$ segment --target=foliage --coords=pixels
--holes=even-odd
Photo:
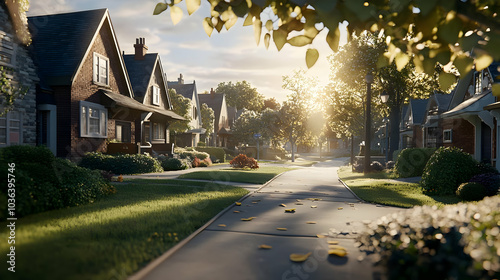
[[[497,194],[500,188],[500,175],[496,173],[485,173],[477,175],[476,175],[471,178],[469,182],[473,182],[478,183],[484,186],[486,192],[485,196],[493,196]]]
[[[386,169],[393,169],[395,166],[395,162],[393,161],[388,161],[386,164]]]
[[[381,163],[377,161],[372,161],[370,165],[370,169],[371,171],[380,172],[384,170],[384,167]]]
[[[361,233],[357,240],[361,246],[360,249],[370,253],[375,253],[380,260],[376,265],[381,268],[384,279],[494,279],[500,277],[500,259],[497,252],[500,248],[500,242],[497,222],[500,218],[500,213],[497,209],[500,205],[500,197],[485,199],[477,203],[462,203],[445,207],[439,211],[430,206],[416,207],[407,211],[383,217],[369,225],[369,229]]]
[[[273,97],[271,97],[264,100],[263,110],[264,109],[268,108],[274,111],[279,111],[280,107],[281,109],[281,104]]]
[[[168,93],[171,101],[172,102],[173,112],[185,118],[187,120],[178,120],[174,121],[169,125],[169,129],[172,133],[177,134],[182,133],[190,129],[189,124],[191,120],[190,107],[191,109],[191,101],[180,94],[177,94],[176,89],[169,89]]]
[[[197,145],[197,147],[206,147],[206,143],[204,142],[198,142]]]
[[[261,111],[264,105],[264,97],[262,94],[258,93],[257,89],[252,87],[251,84],[246,81],[239,81],[234,84],[231,81],[227,83],[223,82],[219,84],[216,90],[217,94],[226,94],[226,101],[228,106],[234,107],[238,110],[245,109],[258,112]]]
[[[211,160],[213,161],[215,161],[211,159],[213,158],[220,162],[225,162],[225,155],[226,153],[223,148],[217,147],[197,147],[196,150],[200,152],[204,152],[210,155]]]
[[[114,188],[108,184],[100,172],[78,167],[73,163],[65,159],[55,158],[50,150],[46,147],[20,146],[11,146],[0,149],[0,165],[5,167],[0,170],[1,178],[7,178],[8,172],[6,167],[8,163],[15,163],[14,176],[16,188],[16,217],[22,217],[31,214],[67,207],[91,203],[108,194],[115,192]],[[7,202],[0,206],[0,217],[4,219],[7,212]],[[0,188],[0,197],[7,199],[7,183]]]
[[[201,159],[199,160],[203,160],[211,155],[205,152],[201,152],[196,150],[192,148],[184,148],[176,147],[174,148],[174,152],[176,155],[177,153],[180,158],[185,159],[193,160],[195,157]],[[202,148],[200,147],[195,148],[198,149],[202,150]]]
[[[255,40],[258,45],[262,37],[267,48],[272,40],[279,51],[286,43],[298,47],[307,47],[306,56],[307,67],[313,66],[319,55],[317,50],[312,47],[314,40],[320,32],[327,32],[326,41],[334,52],[338,50],[341,31],[339,23],[348,22],[347,34],[360,33],[365,30],[383,33],[386,37],[387,52],[379,55],[376,67],[382,67],[395,62],[399,70],[412,61],[420,72],[424,71],[429,75],[433,74],[436,63],[447,64],[452,61],[458,69],[461,75],[465,75],[475,64],[478,70],[482,70],[494,60],[500,60],[500,54],[496,51],[500,44],[500,17],[496,16],[500,8],[500,2],[487,0],[475,1],[430,1],[408,0],[404,2],[380,1],[334,1],[328,0],[306,1],[287,0],[249,1],[232,1],[210,0],[211,10],[205,12],[207,16],[201,22],[206,33],[210,36],[215,28],[219,33],[225,25],[227,30],[234,25],[239,17],[244,18],[243,26],[253,26]],[[152,14],[160,14],[170,6],[171,17],[176,24],[181,17],[183,12],[177,5],[183,0],[177,0],[170,3],[158,3]],[[199,8],[200,2],[195,0],[185,0],[190,14]],[[453,80],[453,75],[443,72],[441,80]]]
[[[483,199],[486,195],[486,191],[485,186],[479,183],[473,182],[465,182],[467,183],[462,183],[458,188],[456,192],[456,195],[461,199],[467,201],[478,201]]]
[[[256,141],[253,135],[257,133],[261,134],[260,141],[270,141],[274,146],[279,142],[278,138],[279,132],[278,122],[279,116],[278,112],[267,108],[259,113],[254,111],[244,110],[240,116],[235,121],[232,128],[233,136],[236,141],[247,144],[255,145]]]
[[[2,108],[0,111],[0,116],[5,114],[13,108],[15,100],[22,100],[27,93],[29,88],[25,86],[21,85],[16,85],[8,75],[9,72],[14,72],[14,70],[10,68],[5,68],[2,66],[0,66],[0,108]],[[18,73],[14,73],[15,75]]]
[[[230,161],[230,165],[234,168],[246,168],[255,169],[259,168],[259,166],[257,162],[254,158],[248,157],[247,156],[243,154],[240,154],[234,158]]]
[[[396,175],[400,178],[414,177],[421,176],[428,161],[436,149],[432,148],[408,148],[403,150],[399,153],[394,167],[394,171]]]
[[[168,171],[183,170],[188,169],[191,167],[191,163],[187,160],[186,159],[172,158],[168,158],[163,156],[158,158],[164,171]]]
[[[197,167],[207,167],[211,165],[212,165],[212,161],[211,161],[210,157],[205,158],[204,160],[200,161]]]
[[[294,169],[292,168],[276,166],[264,166],[257,169],[236,169],[232,168],[224,169],[215,169],[196,171],[183,174],[178,177],[180,179],[186,179],[207,180],[214,181],[237,182],[257,184],[263,184],[267,182],[279,174]]]
[[[209,107],[205,102],[201,106],[200,111],[201,109],[202,128],[206,129],[206,131],[205,135],[211,135],[214,131],[214,125],[215,115],[213,109]]]
[[[91,169],[106,170],[114,173],[115,174],[135,174],[157,172],[162,172],[163,168],[158,160],[148,155],[140,154],[128,155],[130,154],[118,155],[108,155],[98,152],[91,152],[84,155],[79,164],[79,166]]]
[[[468,154],[456,147],[441,147],[432,155],[424,169],[422,177],[421,185],[427,193],[444,194],[454,194],[456,191],[459,185],[470,180],[477,172],[477,167],[478,163]]]

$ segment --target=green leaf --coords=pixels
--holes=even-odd
[[[329,46],[334,52],[338,51],[340,36],[340,32],[339,28],[334,29],[336,30],[329,30],[329,31],[326,37],[326,40]]]
[[[273,30],[273,40],[279,52],[282,49],[286,42],[288,34],[287,32],[280,28],[277,30]]]
[[[236,15],[238,17],[243,17],[248,13],[249,9],[249,4],[246,2],[248,1],[242,1],[238,4],[234,4],[232,7],[233,11]],[[251,0],[250,2],[250,7],[251,5]]]
[[[500,48],[500,34],[489,32],[492,33],[487,35],[491,38],[490,39],[486,46],[484,46],[484,49],[496,60],[500,60],[500,51],[498,51]]]
[[[474,63],[474,59],[466,55],[461,55],[456,58],[455,59],[453,63],[455,65],[459,72],[462,77],[463,77],[472,70]]]
[[[315,49],[309,48],[306,53],[306,64],[308,68],[311,68],[315,64],[319,57],[319,53],[317,49]]]
[[[270,33],[266,33],[264,37],[264,43],[267,50],[269,48],[270,40],[271,36]]]
[[[500,84],[498,83],[496,83],[492,85],[492,91],[494,96],[499,97],[500,97]]]
[[[337,4],[337,0],[317,0],[315,1],[310,1],[314,3],[311,4],[315,9],[324,13],[327,13],[331,11],[335,8]]]
[[[214,28],[212,22],[211,18],[210,17],[206,17],[203,21],[203,27],[208,36],[210,37],[212,33]]]
[[[245,19],[243,25],[244,26],[248,26],[253,24],[253,18],[254,16],[249,13]]]
[[[476,71],[478,71],[482,70],[486,68],[493,62],[493,58],[488,54],[484,53],[485,54],[481,54],[475,61],[476,67]]]
[[[454,18],[446,22],[442,25],[438,27],[438,33],[439,37],[449,44],[454,44],[459,40],[458,36],[463,26],[463,22],[457,17],[454,17]]]
[[[273,29],[273,24],[272,20],[267,20],[266,24],[266,28],[268,31],[272,31]]]
[[[431,10],[436,6],[436,1],[422,0],[416,0],[416,5],[420,10],[421,14],[424,16],[428,15]]]
[[[176,25],[181,19],[183,15],[183,12],[181,8],[177,6],[171,6],[170,13],[173,24]]]
[[[407,64],[410,60],[410,58],[406,53],[400,52],[395,56],[395,60],[396,66],[398,71],[401,71]]]
[[[201,0],[186,0],[186,4],[188,13],[190,15],[194,13],[200,6],[201,4]]]
[[[382,55],[381,56],[380,55],[376,64],[378,70],[379,69],[385,67],[389,65],[389,60],[386,56]]]
[[[298,35],[300,36],[296,36],[288,40],[288,43],[293,46],[300,47],[307,45],[311,43],[312,43],[312,39],[304,35]]]
[[[443,72],[439,74],[439,82],[441,90],[445,91],[449,89],[456,81],[456,76],[452,74]]]
[[[254,37],[257,45],[259,45],[260,41],[261,34],[262,28],[262,21],[260,19],[256,18],[253,24],[254,26]]]
[[[161,13],[166,10],[167,10],[168,6],[166,3],[158,3],[155,7],[153,14],[153,15],[157,15]]]

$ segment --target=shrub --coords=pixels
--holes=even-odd
[[[470,182],[473,182],[478,183],[484,186],[486,192],[485,196],[492,196],[497,194],[500,188],[500,176],[499,174],[491,173],[487,173],[485,174],[481,174],[473,176],[470,180]]]
[[[500,219],[500,197],[490,197],[476,203],[461,203],[444,207],[438,211],[435,207],[426,206],[418,207],[395,214],[388,215],[370,224],[368,230],[361,233],[357,239],[360,245],[360,249],[368,254],[375,253],[375,259],[381,260],[374,264],[379,267],[386,276],[381,279],[500,279],[500,259],[498,255],[500,244],[499,232],[497,223]]]
[[[393,161],[388,161],[386,164],[386,169],[393,169],[395,166],[395,162]]]
[[[107,155],[96,152],[86,153],[82,159],[79,166],[91,169],[96,169],[109,171],[115,174],[134,174],[141,173],[162,172],[163,168],[158,160],[148,155],[138,154],[131,155],[127,154],[123,155]]]
[[[200,159],[196,157],[195,157],[192,162],[192,165],[195,169],[195,167],[199,167],[200,165]]]
[[[230,165],[234,168],[244,168],[246,167],[251,169],[255,169],[259,168],[257,161],[253,158],[250,157],[250,158],[243,154],[241,154],[237,156],[230,161]]]
[[[165,171],[169,171],[182,170],[190,168],[191,166],[186,160],[175,158],[166,158],[161,161],[161,165],[162,167]]]
[[[379,162],[377,161],[373,161],[370,165],[370,170],[372,171],[379,172],[384,170],[384,166]]]
[[[361,163],[356,163],[352,165],[352,170],[353,172],[362,173],[364,170],[364,165]]]
[[[428,161],[432,155],[436,150],[433,148],[409,148],[401,151],[398,155],[394,168],[395,173],[398,177],[402,178],[422,176],[425,167]]]
[[[225,162],[225,156],[226,154],[223,148],[217,147],[198,147],[195,149],[199,152],[203,152],[209,154],[210,159],[214,162],[215,162],[218,160],[220,162]],[[205,158],[203,158],[198,157],[202,160]]]
[[[474,182],[467,182],[462,184],[457,188],[456,195],[461,199],[467,201],[475,201],[482,200],[486,195],[486,190],[484,186],[482,184]]]
[[[213,164],[212,163],[212,162],[210,158],[208,158],[204,159],[202,162],[201,160],[198,167],[207,167]]]
[[[206,145],[206,143],[204,142],[198,142],[197,145],[197,147],[205,147]]]
[[[500,174],[500,173],[496,168],[489,164],[480,162],[477,166],[477,174],[486,174],[490,173],[495,174]]]
[[[459,185],[470,180],[478,171],[478,163],[470,155],[455,147],[441,147],[430,158],[426,166],[420,183],[426,193],[445,195],[455,193]]]
[[[210,156],[208,155],[210,154],[203,152],[199,152],[194,149],[190,147],[186,148],[174,148],[174,153],[177,154],[180,158],[185,159],[189,159],[193,160],[196,157],[202,160]]]

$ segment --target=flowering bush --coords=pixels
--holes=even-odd
[[[243,154],[240,154],[234,158],[230,161],[230,165],[234,168],[244,168],[246,167],[251,169],[255,169],[259,168],[257,161],[254,158],[248,157],[247,156]]]
[[[486,196],[492,196],[497,194],[499,190],[500,186],[500,174],[488,173],[486,174],[480,174],[475,176],[470,179],[470,182],[473,182],[478,183],[484,186],[486,192]]]

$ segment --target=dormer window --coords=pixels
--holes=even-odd
[[[93,64],[94,62],[93,73],[93,80],[95,83],[108,86],[109,84],[109,59],[97,53],[94,53]]]
[[[158,86],[154,85],[152,87],[152,104],[155,105],[160,105],[160,88]]]

